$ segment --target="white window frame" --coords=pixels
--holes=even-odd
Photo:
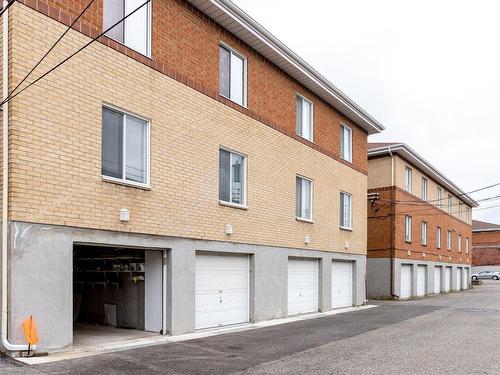
[[[344,216],[344,211],[341,211],[340,216],[341,214],[341,219],[340,228],[346,230],[352,230],[353,226],[352,227],[353,216],[352,218],[353,210],[353,198],[352,194],[342,191],[340,192],[340,196],[341,202],[340,207],[344,207],[345,210],[345,206],[342,206],[342,201],[345,195],[346,196],[350,197],[350,203],[349,207],[350,211],[349,216],[349,221],[348,226],[341,224],[345,224],[346,223],[342,223]]]
[[[241,204],[231,202],[219,199],[219,203],[222,205],[227,206],[246,209],[248,208],[247,201],[247,188],[248,190],[247,183],[247,155],[240,152],[234,151],[234,150],[220,145],[218,151],[220,154],[220,150],[227,151],[230,155],[230,161],[231,159],[231,153],[243,157],[243,183],[244,184],[243,189],[243,203]],[[233,173],[230,162],[229,180],[230,184],[229,189],[230,198],[231,200],[232,182]],[[219,174],[220,176],[220,169]]]
[[[450,251],[451,251],[452,241],[452,231],[448,230],[447,233],[447,250]]]
[[[306,102],[310,104],[311,109],[310,114],[311,138],[309,139],[304,136],[298,132],[298,115],[296,112],[296,134],[300,137],[312,143],[314,142],[314,103],[310,100],[308,99],[304,96],[299,93],[296,93],[295,101],[297,102],[298,97],[299,98]]]
[[[462,251],[462,237],[460,233],[458,236],[457,247],[458,245],[458,252],[461,253]]]
[[[466,237],[466,254],[469,254],[469,237]]]
[[[441,247],[441,235],[442,231],[440,226],[436,227],[436,233],[435,244],[437,249],[440,249]]]
[[[463,203],[461,202],[459,202],[459,219],[462,220],[463,214]]]
[[[243,60],[243,104],[239,103],[229,97],[222,94],[220,88],[220,79],[221,81],[220,72],[220,59],[219,62],[219,95],[242,107],[247,108],[248,102],[247,103],[248,81],[248,61],[246,57],[241,53],[237,50],[230,46],[226,43],[222,41],[219,41],[219,48],[221,47],[229,51],[231,55],[235,54],[234,55]],[[230,82],[229,83],[230,85],[231,79],[231,74],[229,77]]]
[[[102,180],[113,182],[134,187],[139,187],[149,189],[151,188],[150,183],[150,144],[151,140],[150,133],[151,123],[149,119],[131,112],[104,102],[101,108],[106,108],[113,111],[118,112],[124,115],[123,121],[125,122],[127,116],[138,118],[146,123],[146,135],[147,139],[146,146],[146,180],[145,184],[125,179],[126,173],[126,126],[124,126],[123,133],[123,151],[123,165],[122,178],[118,178],[105,175],[101,173]],[[101,126],[104,126],[103,122]]]
[[[436,200],[437,204],[436,202],[437,207],[441,208],[442,206],[442,189],[439,187],[437,187],[437,198]]]
[[[411,243],[412,241],[412,217],[407,215],[405,215],[405,242]]]
[[[340,141],[341,147],[341,156],[340,154],[341,159],[347,161],[347,162],[352,163],[353,157],[353,132],[351,128],[341,123],[340,125],[341,127],[341,137]],[[345,158],[345,152],[344,135],[344,131],[348,131],[349,135],[349,146],[348,144],[349,150],[349,158]]]
[[[405,168],[405,189],[408,193],[412,193],[412,169],[407,166]]]
[[[447,212],[450,214],[452,214],[453,199],[452,195],[448,194],[447,203]]]
[[[310,212],[311,210],[310,218],[303,217],[301,216],[297,216],[297,210],[295,205],[296,219],[298,220],[312,223],[313,221],[313,212],[314,200],[313,202],[314,194],[313,195],[314,187],[314,181],[311,179],[301,175],[296,175],[295,182],[297,178],[299,178],[303,180],[309,181],[311,185],[310,192],[310,199],[311,203]],[[301,205],[303,211],[303,204],[305,196],[304,189],[301,189]]]
[[[111,36],[103,34],[108,38],[140,54],[141,55],[151,59],[152,57],[152,6],[153,0],[152,0],[147,4],[143,6],[147,6],[147,37],[146,54],[131,47],[126,44],[127,26],[127,22],[128,18],[123,21],[123,42],[122,42]],[[123,8],[126,9],[126,3]],[[124,0],[124,4],[127,1],[128,0]]]
[[[422,176],[421,187],[421,199],[425,201],[429,200],[428,199],[428,182],[427,178],[423,177]]]
[[[423,221],[422,220],[421,227],[421,244],[424,246],[428,245],[427,244],[427,222]]]

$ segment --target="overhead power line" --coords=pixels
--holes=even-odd
[[[103,36],[119,24],[135,13],[146,5],[152,1],[148,0],[141,5],[108,28],[93,38],[87,43],[81,47],[76,51],[56,65],[34,81],[13,95],[7,98],[0,103],[1,108],[2,106],[10,101],[30,87],[34,85],[49,74],[54,71],[76,55],[85,49],[98,39]]]
[[[0,11],[0,17],[3,16],[4,12],[10,8],[10,6],[14,4],[17,0],[10,0],[6,6]]]

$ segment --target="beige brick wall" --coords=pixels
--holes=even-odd
[[[368,160],[368,188],[371,189],[378,188],[387,187],[392,185],[392,165],[390,157],[381,157],[377,158],[373,158]]]
[[[39,84],[25,92],[13,101],[12,128],[11,220],[207,239],[344,252],[344,241],[349,240],[352,253],[366,253],[366,198],[367,180],[366,176],[234,110],[100,44],[95,43]],[[151,191],[122,186],[101,181],[101,113],[103,103],[109,103],[151,120]],[[14,77],[18,81],[50,46],[64,30],[63,26],[23,6],[14,5],[13,57]],[[220,145],[248,155],[248,211],[220,206],[218,200],[218,152]],[[304,175],[314,180],[314,224],[295,221],[295,174]],[[58,47],[38,72],[43,72],[89,40],[76,32],[70,32],[62,45]],[[339,231],[339,195],[341,190],[352,193],[354,207],[353,232]],[[121,208],[130,209],[130,223],[121,225],[118,214]],[[229,239],[223,230],[228,222],[234,225],[234,233]],[[304,246],[304,235],[311,235],[311,244]]]

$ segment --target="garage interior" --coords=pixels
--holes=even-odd
[[[73,245],[73,346],[86,346],[140,338],[162,333],[163,313],[163,276],[162,251],[131,248],[123,248],[87,245]]]

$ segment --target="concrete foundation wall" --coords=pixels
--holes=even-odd
[[[388,291],[387,285],[390,285],[390,262],[393,261],[393,289],[394,297],[401,296],[401,265],[412,265],[413,269],[412,274],[412,297],[417,297],[417,266],[421,265],[426,266],[426,294],[434,294],[434,278],[435,266],[448,267],[452,267],[451,276],[452,276],[451,287],[451,291],[457,291],[458,287],[457,272],[457,268],[463,268],[470,273],[467,278],[468,282],[466,289],[470,288],[470,281],[471,269],[470,265],[427,261],[420,261],[401,259],[397,258],[393,259],[387,258],[367,258],[367,272],[368,298],[391,298],[390,287]],[[441,286],[443,290],[445,276],[444,270],[441,275]]]
[[[167,291],[167,328],[169,333],[177,334],[195,331],[195,257],[197,252],[218,252],[247,254],[251,255],[250,320],[254,322],[287,316],[287,283],[288,257],[304,257],[320,259],[319,284],[319,311],[325,311],[331,309],[331,264],[334,259],[354,261],[354,305],[361,305],[365,299],[365,279],[366,259],[364,255],[359,255],[229,243],[225,242],[192,240],[160,236],[142,235],[67,227],[13,222],[11,226],[10,263],[10,292],[9,339],[16,344],[25,342],[21,321],[32,314],[37,321],[40,337],[40,349],[59,348],[71,344],[73,339],[73,279],[72,275],[73,247],[75,243],[93,244],[168,250]]]

